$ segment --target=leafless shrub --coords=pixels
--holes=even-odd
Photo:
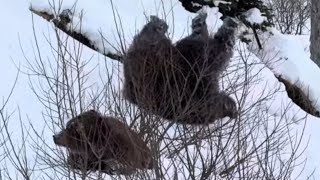
[[[273,9],[274,16],[274,20],[276,27],[282,32],[280,33],[288,34],[292,34],[299,35],[303,34],[306,30],[309,31],[308,22],[310,18],[310,10],[311,4],[310,0],[267,0],[267,3],[270,8]]]

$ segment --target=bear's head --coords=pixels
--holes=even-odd
[[[102,137],[106,134],[103,133],[106,132],[106,126],[102,126],[103,118],[99,113],[94,110],[89,110],[75,117],[68,121],[66,128],[57,134],[53,135],[53,139],[55,144],[59,146],[67,147],[76,152],[83,152],[84,150],[88,150],[87,148],[92,145],[98,145],[102,141]]]

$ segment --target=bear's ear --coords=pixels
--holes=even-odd
[[[74,127],[75,122],[76,123],[74,119],[72,119],[68,121],[66,125],[66,129],[73,129]]]

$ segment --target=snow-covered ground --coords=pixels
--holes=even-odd
[[[161,1],[142,0],[138,1],[113,1],[115,9],[113,12],[111,1],[98,0],[92,1],[78,0],[75,7],[72,1],[63,1],[62,9],[74,6],[76,16],[80,17],[79,13],[83,13],[83,23],[80,29],[87,35],[93,38],[100,48],[105,48],[109,51],[113,51],[112,46],[102,46],[106,42],[102,42],[100,32],[111,44],[120,47],[113,14],[119,14],[122,26],[126,45],[130,44],[135,32],[139,30],[145,22],[144,11],[147,15],[157,14],[167,20],[170,28],[169,35],[176,41],[187,34],[193,14],[188,13],[183,9],[178,1],[169,1],[164,5],[165,13],[163,13]],[[279,83],[273,74],[281,74],[289,81],[298,85],[308,91],[316,107],[320,110],[320,101],[316,101],[320,95],[320,88],[317,80],[320,74],[320,70],[309,58],[308,46],[309,42],[309,36],[301,36],[283,35],[272,29],[273,35],[265,34],[261,35],[264,45],[264,51],[258,51],[253,43],[248,49],[255,54],[247,61],[258,64],[253,67],[253,74],[258,73],[261,80],[249,94],[252,100],[265,92],[272,91]],[[34,53],[36,46],[33,38],[32,17],[29,7],[29,2],[13,0],[4,2],[0,8],[0,17],[7,17],[2,20],[0,51],[2,59],[0,68],[2,87],[0,91],[0,96],[6,97],[14,80],[17,71],[15,65],[20,65],[25,71],[26,61],[20,47],[22,47],[27,58],[32,59],[37,57]],[[44,124],[42,114],[44,108],[33,94],[28,85],[28,77],[21,73],[13,96],[7,110],[12,110],[19,106],[24,120],[28,125],[28,119],[23,116],[27,113],[30,120],[40,131]],[[306,119],[306,126],[304,144],[309,143],[304,155],[308,160],[305,171],[300,178],[305,179],[315,169],[314,179],[320,179],[320,144],[318,140],[320,125],[320,119],[310,115]],[[54,42],[54,35],[53,26],[39,16],[33,17],[39,45],[44,57],[49,58],[53,56],[44,34],[49,35]],[[280,85],[280,92],[262,106],[273,108],[269,111],[276,117],[291,100],[287,97],[284,86]],[[90,66],[93,67],[105,60],[102,56],[88,48],[83,48],[82,59],[90,59]],[[217,20],[218,15],[216,9],[209,11],[207,22],[211,31],[215,31],[222,22]],[[301,119],[307,114],[295,105],[291,105],[286,115],[291,119]],[[45,0],[32,1],[32,7],[42,10],[51,10]],[[19,120],[13,120],[11,125],[14,137],[19,145],[19,128],[14,126]],[[118,63],[111,60],[107,62],[107,67],[122,67]],[[48,143],[52,145],[51,132],[43,135],[48,138]],[[89,82],[95,84],[96,77],[90,77]],[[303,121],[295,127],[299,131],[303,125]],[[238,48],[244,48],[245,44],[239,44]],[[95,76],[99,76],[99,72],[94,72]],[[231,66],[238,62],[232,62]],[[80,22],[76,19],[75,23]],[[235,56],[240,55],[236,52]]]

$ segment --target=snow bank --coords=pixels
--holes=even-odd
[[[301,89],[305,94],[309,96],[315,108],[320,111],[320,103],[319,99],[320,95],[320,85],[319,81],[317,77],[320,77],[320,70],[318,66],[309,58],[308,53],[305,52],[305,47],[299,38],[292,36],[284,35],[274,29],[270,29],[270,31],[259,34],[259,38],[262,43],[263,48],[261,51],[258,47],[255,40],[252,39],[252,43],[249,44],[248,48],[266,64],[272,71],[276,75],[281,75],[281,77],[287,80]]]
[[[320,77],[320,69],[309,57],[308,49],[305,38],[296,38],[300,36],[285,35],[281,34],[278,30],[271,28],[265,32],[260,32],[259,36],[259,40],[261,41],[263,49],[260,50],[253,35],[248,37],[251,41],[248,46],[248,49],[252,52],[264,62],[272,71],[275,75],[280,76],[286,80],[300,88],[310,99],[317,110],[320,111],[320,84],[318,81],[317,77]],[[254,23],[261,24],[265,18],[261,16],[261,12],[258,9],[254,8],[245,13],[246,18],[249,22]]]
[[[250,51],[259,58],[261,62],[263,62],[274,75],[281,75],[283,79],[287,80],[301,89],[309,98],[312,102],[314,107],[318,110],[320,110],[320,104],[319,100],[320,94],[320,84],[318,78],[320,75],[320,68],[310,59],[309,44],[309,35],[302,35],[298,36],[292,35],[284,35],[275,29],[270,29],[266,32],[257,34],[262,44],[263,49],[259,49],[258,45],[252,34],[246,37],[252,40],[247,47],[249,51]],[[307,162],[305,170],[299,178],[306,178],[312,173],[315,167],[313,177],[320,177],[319,171],[320,165],[320,157],[318,154],[320,147],[318,140],[320,123],[319,118],[312,116],[308,116],[306,121],[305,137],[303,143],[308,145],[304,154],[306,158]],[[288,117],[293,117],[297,118],[301,117],[302,113],[296,113],[296,115],[292,114],[295,111],[299,112],[299,108],[295,105],[289,108],[291,113]],[[276,104],[281,103],[281,99],[289,99],[282,94],[282,98],[275,100]],[[268,81],[271,80],[274,82],[275,78],[270,76],[264,80]],[[251,19],[255,17],[247,17]],[[256,16],[253,13],[252,16]]]

